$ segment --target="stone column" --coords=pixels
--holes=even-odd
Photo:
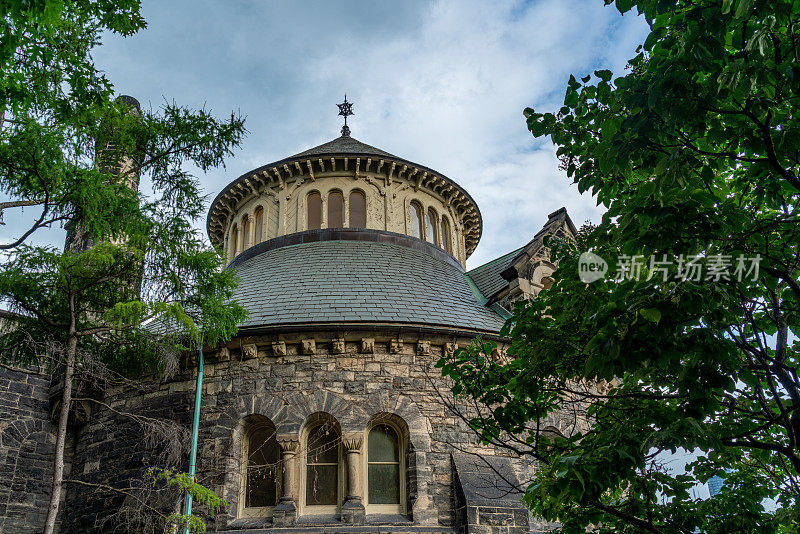
[[[277,440],[281,448],[282,454],[281,458],[283,469],[282,491],[280,499],[273,511],[273,526],[290,526],[294,525],[297,517],[297,468],[296,455],[300,441],[292,437],[286,437],[278,436]]]
[[[347,496],[341,508],[341,518],[342,522],[350,524],[364,524],[365,520],[365,509],[362,496],[361,487],[361,450],[363,442],[363,434],[359,433],[354,433],[343,436],[342,442],[347,458],[347,475],[348,487]]]

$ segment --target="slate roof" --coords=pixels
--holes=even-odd
[[[249,328],[316,323],[394,323],[446,327],[462,330],[498,333],[504,322],[503,318],[477,301],[467,281],[465,274],[459,267],[418,250],[388,243],[353,241],[321,241],[272,249],[245,260],[233,267],[241,279],[234,296],[249,312],[249,317],[240,327]]]
[[[518,507],[523,510],[522,498],[521,485],[511,463],[511,459],[506,457],[465,453],[451,453],[460,486],[463,492],[466,506]]]
[[[503,278],[500,273],[505,270],[525,247],[521,247],[498,258],[471,270],[466,273],[472,280],[482,295],[487,299],[491,298],[493,295],[508,285],[508,281]]]
[[[322,144],[299,153],[292,156],[290,158],[335,154],[362,154],[396,158],[396,156],[372,146],[359,141],[354,138],[343,136]]]

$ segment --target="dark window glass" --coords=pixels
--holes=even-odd
[[[338,482],[338,465],[309,465],[307,469],[306,494],[306,504],[310,506],[315,505],[337,505],[337,500],[336,489]]]
[[[278,462],[280,455],[279,447],[275,438],[275,429],[270,426],[264,426],[256,429],[250,433],[248,444],[248,458],[246,488],[246,507],[255,507],[276,506],[278,497]]]
[[[400,504],[400,482],[399,441],[396,431],[389,425],[377,425],[370,431],[368,441],[368,500],[370,504]]]
[[[451,241],[449,224],[447,219],[443,215],[441,222],[441,242],[443,247],[448,253],[452,254],[452,246]]]
[[[438,224],[437,223],[438,217],[436,213],[433,209],[429,209],[427,213],[426,228],[426,240],[439,246]]]
[[[368,475],[369,493],[368,498],[370,504],[399,504],[399,465],[395,464],[369,464],[368,469]]]
[[[263,224],[264,220],[263,215],[263,209],[259,207],[256,211],[254,219],[255,219],[255,233],[254,244],[260,243],[263,239]]]
[[[330,425],[324,424],[313,429],[309,434],[307,442],[306,505],[335,505],[339,502],[337,493],[338,483],[339,435]]]
[[[327,228],[339,228],[344,226],[343,213],[344,215],[344,201],[343,194],[339,191],[332,191],[328,197],[328,213]]]
[[[352,191],[349,197],[349,227],[354,228],[366,228],[366,199],[364,193],[360,191]]]
[[[235,257],[237,252],[238,234],[238,229],[237,225],[234,225],[230,237],[230,247],[231,257]]]
[[[321,229],[322,206],[321,195],[317,192],[311,192],[307,198],[307,229]]]
[[[368,443],[368,450],[369,462],[399,462],[399,456],[397,434],[391,426],[385,425],[377,425],[370,432]]]
[[[250,244],[250,221],[249,216],[243,220],[242,235],[243,233],[242,239],[243,243],[242,250],[249,248]]]
[[[411,218],[410,225],[411,235],[418,238],[421,238],[423,234],[422,227],[422,215],[420,206],[416,203],[412,203],[410,212]]]

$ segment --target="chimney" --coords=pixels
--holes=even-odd
[[[138,191],[140,177],[138,172],[133,172],[135,165],[135,155],[118,154],[113,127],[108,129],[107,133],[105,128],[100,128],[105,133],[96,140],[95,153],[96,166],[102,171],[113,176],[122,176],[132,191]],[[81,226],[80,217],[70,221],[66,224],[67,234],[64,249],[76,253],[89,249],[93,244]],[[138,100],[128,95],[121,95],[116,98],[115,102],[127,105],[130,114],[141,117],[141,106]]]

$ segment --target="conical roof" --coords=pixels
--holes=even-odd
[[[394,155],[362,142],[350,136],[343,136],[291,156],[290,159],[301,157],[341,154],[358,154],[396,158]]]

